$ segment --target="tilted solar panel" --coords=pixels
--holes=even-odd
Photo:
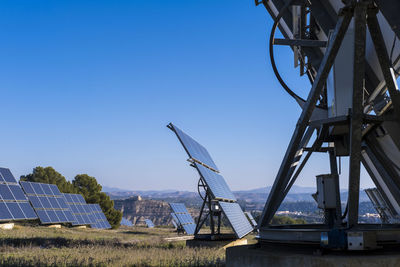
[[[202,180],[210,191],[210,197],[214,200],[218,200],[218,203],[221,204],[221,208],[225,215],[228,219],[236,235],[240,238],[252,231],[253,229],[237,202],[236,198],[230,189],[225,180],[218,172],[219,172],[214,162],[206,149],[193,139],[171,123],[167,126],[175,132],[175,133],[191,159],[195,159],[193,163],[200,175]]]
[[[149,219],[145,219],[145,222],[148,228],[154,228],[155,226],[153,222]]]
[[[207,185],[215,199],[228,200],[236,201],[235,197],[229,188],[224,178],[219,174],[197,163],[193,163],[198,170],[200,174],[204,181]]]
[[[75,219],[70,208],[67,204],[63,196],[56,185],[32,182],[20,181],[21,186],[25,192],[34,209],[39,217],[41,224],[66,223],[73,222]]]
[[[186,233],[191,235],[195,233],[196,225],[192,217],[183,203],[169,203],[171,208],[172,209],[174,213],[173,213],[177,219],[180,225],[182,226]]]
[[[244,236],[253,231],[253,227],[250,225],[249,221],[246,217],[238,203],[234,203],[224,202],[220,201],[219,204],[220,205],[222,210],[226,216],[234,231],[237,237],[240,238],[244,237]]]
[[[245,212],[245,213],[250,221],[252,225],[254,228],[257,227],[257,223],[254,218],[250,212]]]
[[[94,221],[91,225],[92,228],[103,229],[107,229],[111,228],[111,226],[108,221],[101,208],[99,204],[87,204],[88,207],[92,210],[92,214],[94,217]],[[132,222],[131,225],[132,227]]]
[[[206,148],[201,145],[196,141],[177,127],[171,123],[169,125],[170,129],[174,131],[183,146],[190,158],[198,161],[217,171],[219,171],[217,167]]]
[[[6,168],[0,168],[0,221],[27,220],[36,219],[38,218],[36,214],[30,204],[23,191],[12,174],[10,170]]]
[[[96,221],[92,213],[92,211],[84,199],[82,195],[78,194],[74,194],[64,193],[63,195],[65,198],[66,202],[70,207],[75,219],[76,220],[72,221],[72,225],[88,225],[94,223]]]

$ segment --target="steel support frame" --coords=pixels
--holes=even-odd
[[[381,68],[382,73],[384,77],[385,81],[392,103],[394,110],[395,115],[397,118],[397,122],[400,123],[400,94],[398,90],[397,85],[396,79],[392,72],[391,64],[382,33],[376,15],[379,9],[375,8],[376,9],[370,9],[368,13],[368,17],[367,22],[369,30]]]
[[[328,75],[333,64],[350,22],[353,16],[351,9],[345,8],[342,12],[327,48],[319,69],[319,70],[305,104],[304,104],[302,112],[297,124],[280,168],[270,193],[264,210],[261,216],[259,224],[262,227],[268,225],[281,202],[280,203],[276,203],[275,199],[278,193],[283,191],[287,184],[284,184],[284,179],[286,178],[298,150],[298,145],[301,141],[317,102],[319,96],[324,88]]]
[[[350,116],[350,150],[349,169],[348,202],[348,212],[347,227],[352,228],[358,224],[359,191],[360,185],[361,148],[362,140],[363,110],[363,95],[365,66],[366,28],[367,3],[361,2],[356,5],[354,12],[355,27],[354,48],[354,67],[353,71],[354,75],[353,86],[352,107]]]
[[[199,216],[196,224],[195,235],[199,234],[200,230],[209,217],[210,221],[210,229],[211,235],[218,235],[220,234],[221,224],[221,212],[214,213],[212,210],[212,201],[213,199],[210,191],[205,184],[202,179],[201,177],[199,180],[198,186],[198,190],[200,197],[202,197],[200,193],[200,187],[203,187],[206,193],[205,192],[205,197],[203,198],[203,202],[201,207]],[[217,221],[215,226],[214,216],[217,216]],[[205,211],[206,205],[208,209],[208,211],[206,214]],[[203,214],[205,214],[204,218],[202,220]]]

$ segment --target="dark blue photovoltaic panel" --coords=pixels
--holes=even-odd
[[[17,202],[7,202],[6,205],[15,219],[25,219],[25,216],[23,212],[19,206]]]
[[[152,221],[148,219],[145,219],[145,222],[148,228],[154,228],[155,227]]]
[[[244,237],[244,236],[253,231],[253,227],[250,224],[244,213],[238,203],[234,203],[224,202],[220,201],[219,204],[220,205],[222,210],[227,218],[233,229],[237,237],[240,238]]]
[[[171,123],[169,125],[175,133],[191,159],[194,159],[208,166],[217,171],[219,171],[217,167],[206,148],[201,145],[196,141],[177,127]]]
[[[73,215],[75,219],[72,223],[72,225],[89,225],[96,224],[96,216],[94,216],[91,206],[92,204],[87,204],[82,195],[78,194],[63,194],[67,205],[70,206],[72,214]]]
[[[72,222],[71,217],[66,215],[66,213],[71,213],[70,207],[67,205],[63,196],[59,191],[56,185],[40,183],[32,182],[21,181],[20,184],[28,198],[39,218],[42,224],[67,223]]]
[[[220,199],[237,201],[235,197],[229,188],[225,180],[222,176],[215,172],[199,164],[195,163],[195,165],[204,181],[210,190],[213,195],[215,199]]]
[[[2,180],[7,183],[17,183],[16,179],[14,177],[11,172],[8,168],[0,168],[0,174],[1,180]]]
[[[0,203],[0,220],[7,220],[11,218],[13,218],[10,212],[5,203],[1,202]]]
[[[30,205],[24,193],[9,169],[5,168],[0,168],[0,221],[26,220],[37,219],[37,216]]]
[[[98,204],[88,204],[88,205],[92,212],[92,216],[93,216],[95,220],[91,225],[92,228],[103,229],[107,229],[111,228],[111,226],[108,221],[101,208]],[[132,227],[132,222],[131,225]]]
[[[169,203],[174,215],[177,218],[178,222],[183,228],[187,234],[192,235],[195,233],[196,225],[192,217],[189,213],[184,204],[182,203]]]
[[[19,203],[20,207],[25,215],[26,218],[31,219],[36,219],[37,217],[36,213],[34,211],[29,203],[30,202],[21,202]]]
[[[24,193],[19,185],[9,185],[9,187],[15,199],[16,200],[27,201],[27,199]]]
[[[8,185],[6,184],[0,184],[0,195],[1,199],[6,201],[10,200],[14,200],[14,198]]]

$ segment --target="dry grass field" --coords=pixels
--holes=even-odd
[[[7,266],[225,266],[225,253],[224,249],[206,248],[187,248],[184,241],[172,242],[165,241],[164,237],[173,237],[178,235],[170,228],[157,228],[149,229],[142,227],[122,227],[117,230],[103,230],[68,228],[57,229],[37,226],[17,226],[12,230],[0,230],[0,266]]]

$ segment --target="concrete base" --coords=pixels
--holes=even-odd
[[[194,236],[192,235],[186,235],[188,236],[184,236],[172,237],[164,238],[165,241],[170,242],[174,242],[185,241],[194,239]]]
[[[2,223],[4,224],[0,224],[0,229],[3,230],[10,230],[14,228],[15,224],[13,223]]]
[[[88,227],[86,225],[82,225],[80,226],[76,226],[73,228],[81,229],[85,229]]]
[[[247,267],[260,266],[279,266],[292,267],[310,266],[315,267],[319,266],[328,267],[354,267],[358,266],[369,267],[378,267],[400,266],[400,250],[384,251],[355,251],[351,252],[327,251],[322,252],[317,248],[308,245],[298,246],[271,244],[262,246],[258,245],[239,246],[227,248],[226,253],[226,266],[230,267],[249,266]]]
[[[61,224],[56,224],[52,225],[49,225],[46,227],[50,228],[54,228],[58,229],[62,228]]]
[[[217,240],[211,241],[213,240],[206,240],[195,239],[191,240],[187,240],[186,242],[186,246],[191,248],[196,247],[204,247],[221,248],[225,249],[229,247],[246,245],[247,243],[247,239],[223,240]]]

